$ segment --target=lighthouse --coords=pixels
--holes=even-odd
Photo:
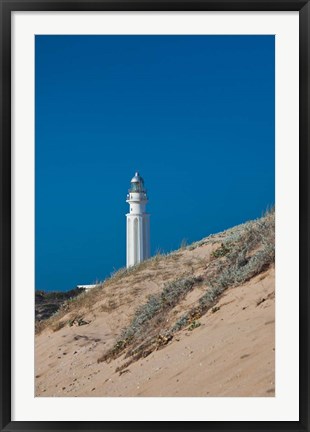
[[[127,238],[127,268],[139,263],[150,257],[150,228],[149,215],[146,211],[146,205],[148,201],[147,192],[145,188],[143,179],[137,171],[131,180],[131,184],[128,192],[126,201],[129,205],[129,213],[126,214]]]

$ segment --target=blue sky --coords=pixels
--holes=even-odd
[[[149,195],[148,210],[151,214],[151,251],[169,251],[179,247],[184,238],[189,243],[261,215],[275,200],[274,91],[274,36],[36,36],[35,41],[35,164],[35,263],[36,289],[64,290],[103,279],[116,269],[125,266],[125,216],[128,206],[125,201],[130,180],[137,169],[143,175]]]

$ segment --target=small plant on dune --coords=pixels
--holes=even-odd
[[[189,316],[190,315],[186,314],[179,319],[178,320],[173,327],[172,326],[171,332],[174,333],[180,330],[186,326],[188,324],[189,320]]]
[[[188,330],[191,331],[192,331],[197,328],[201,326],[201,323],[198,321],[195,320],[189,325]]]
[[[69,327],[76,326],[81,326],[86,325],[90,323],[90,321],[85,320],[83,316],[76,316],[72,319],[68,320],[68,322],[67,323]]]
[[[230,252],[230,249],[226,244],[222,243],[220,247],[211,253],[211,256],[214,258],[224,257],[226,255]]]
[[[56,332],[63,328],[66,324],[67,323],[63,321],[60,321],[56,322],[56,323],[52,325],[52,328],[53,332]]]

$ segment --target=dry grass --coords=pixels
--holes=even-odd
[[[270,211],[262,218],[239,226],[220,234],[221,244],[213,253],[209,262],[204,267],[204,275],[198,277],[188,276],[172,281],[165,285],[161,293],[151,296],[148,301],[137,309],[129,326],[123,331],[112,349],[99,358],[97,362],[108,361],[126,352],[126,357],[129,358],[119,370],[140,358],[148,355],[155,350],[171,341],[175,333],[185,327],[192,331],[200,325],[198,319],[211,308],[216,312],[215,303],[224,290],[230,287],[239,285],[264,271],[275,263],[275,222],[274,211]],[[204,292],[195,305],[177,320],[171,327],[167,326],[171,312],[189,292],[199,284],[204,286]],[[200,259],[195,264],[192,260],[184,263],[190,266],[192,272],[200,268],[204,260]],[[167,255],[165,261],[172,259]]]
[[[137,284],[142,283],[148,279],[152,278],[154,272],[158,271],[161,264],[165,267],[163,263],[169,261],[174,262],[176,258],[170,258],[172,254],[168,255],[162,254],[158,252],[155,256],[132,267],[128,268],[123,268],[117,271],[113,272],[109,278],[102,282],[98,283],[96,287],[82,293],[78,296],[65,302],[55,314],[48,319],[37,323],[35,329],[37,335],[46,329],[61,328],[59,322],[64,321],[65,325],[78,313],[89,313],[94,311],[97,307],[98,302],[104,298],[104,304],[100,306],[99,311],[104,312],[110,312],[118,308],[122,303],[121,299],[122,295],[119,291],[120,285],[126,286],[127,296],[126,301],[124,296],[124,302],[133,299],[136,294],[141,291],[142,287],[138,288]],[[172,271],[167,268],[162,273],[163,279],[167,279],[173,275],[173,269]],[[110,300],[106,301],[107,297]]]

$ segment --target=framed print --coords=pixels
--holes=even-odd
[[[308,201],[309,1],[244,1],[162,2],[2,1],[1,6],[1,94],[1,217],[1,430],[90,430],[167,428],[225,430],[309,430],[308,285]]]

